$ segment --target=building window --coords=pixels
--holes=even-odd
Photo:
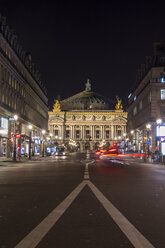
[[[69,138],[70,136],[70,130],[66,130],[66,138]]]
[[[141,110],[143,105],[142,99],[139,103],[139,110]]]
[[[110,131],[108,130],[106,130],[106,138],[109,139],[110,137]]]
[[[133,110],[133,115],[136,115],[137,113],[137,106],[135,106]]]
[[[121,136],[121,130],[117,130],[117,136]]]
[[[88,130],[86,130],[86,138],[89,138],[90,135],[90,131]]]
[[[148,95],[148,102],[151,103],[152,97],[151,90]]]
[[[100,131],[98,130],[96,130],[96,139],[99,139],[100,137]]]
[[[79,139],[80,137],[80,130],[76,130],[76,139]]]
[[[161,89],[161,100],[165,100],[165,89]]]
[[[54,135],[57,136],[58,136],[58,130],[56,130],[58,129],[54,130]]]
[[[4,93],[2,96],[2,101],[4,104]]]

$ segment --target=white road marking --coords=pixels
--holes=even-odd
[[[109,214],[113,219],[117,225],[118,225],[122,232],[126,235],[129,240],[133,245],[136,248],[156,248],[136,229],[122,214],[106,197],[91,183],[93,182],[87,181],[87,183],[90,188],[97,198],[101,203]]]
[[[87,182],[83,181],[64,199],[64,201],[59,204],[43,221],[37,226],[21,241],[14,247],[17,248],[33,248],[37,246],[38,244],[47,233],[54,225],[67,209],[78,195],[84,187],[87,184],[85,183]]]
[[[86,163],[85,167],[84,176],[84,180],[89,180],[91,178],[89,178],[88,165],[90,163]]]
[[[84,176],[84,180],[65,198],[63,202],[58,205],[44,220],[37,226],[21,241],[13,248],[35,248],[48,232],[55,224],[75,199],[84,187],[86,185],[88,185],[94,194],[115,222],[133,245],[136,248],[155,248],[126,218],[122,215],[122,214],[96,187],[93,183],[89,181],[88,163],[86,163],[85,168]]]

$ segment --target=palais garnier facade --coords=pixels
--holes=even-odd
[[[92,92],[90,80],[88,79],[85,85],[85,90],[68,98],[61,101],[56,100],[52,111],[49,112],[49,116],[48,127],[51,138],[57,145],[64,145],[71,148],[75,148],[81,151],[88,149],[92,150],[108,146],[108,147],[113,146],[114,142],[121,145],[125,138],[126,129],[127,121],[127,112],[123,111],[121,100],[117,98],[116,106],[112,107],[111,100],[93,91]]]

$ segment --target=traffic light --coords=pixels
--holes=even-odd
[[[16,138],[20,138],[20,134],[18,132],[16,135]]]
[[[92,141],[92,137],[90,135],[89,137],[89,141]]]

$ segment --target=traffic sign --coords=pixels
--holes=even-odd
[[[151,145],[151,138],[147,138],[147,145]]]

